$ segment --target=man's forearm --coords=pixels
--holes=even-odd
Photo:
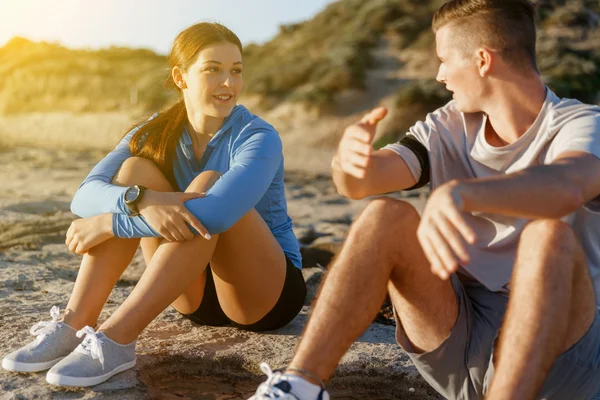
[[[353,199],[359,199],[366,196],[362,196],[362,190],[363,180],[359,179],[348,174],[341,170],[337,155],[333,157],[331,165],[332,169],[332,178],[334,185],[339,193],[344,196]]]
[[[560,218],[577,210],[584,202],[580,187],[574,179],[568,175],[566,167],[562,165],[546,165],[533,167],[512,174],[464,181],[455,183],[457,191],[462,201],[462,210],[468,212],[481,212],[537,219],[542,218]]]

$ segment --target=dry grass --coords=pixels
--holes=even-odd
[[[110,113],[86,113],[82,114],[66,113],[34,113],[0,117],[0,147],[24,146],[41,147],[57,149],[80,150],[87,150],[94,149],[106,151],[114,148],[127,129],[136,122],[136,118],[130,114],[117,112]]]
[[[7,151],[17,146],[79,151],[96,150],[103,152],[108,152],[114,148],[128,128],[141,119],[126,113],[112,112],[114,113],[91,113],[85,114],[63,113],[34,113],[0,117],[0,151]],[[290,123],[280,119],[271,120],[265,115],[265,119],[272,122],[280,131],[284,144],[284,153],[287,169],[310,171],[318,173],[328,173],[332,150],[331,145],[320,148],[312,146],[310,142],[318,139],[336,128],[322,121],[319,128],[315,130],[307,115],[303,118],[296,119],[292,131]],[[309,131],[305,128],[312,127]],[[306,137],[313,134],[312,138]]]

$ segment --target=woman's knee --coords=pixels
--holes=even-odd
[[[212,170],[208,170],[201,173],[190,183],[186,189],[186,192],[193,192],[202,193],[208,191],[216,182],[222,175],[220,172]]]
[[[130,157],[122,164],[119,170],[112,179],[112,183],[115,184],[124,186],[135,185],[141,185],[157,191],[173,191],[173,187],[156,164],[152,161],[146,158],[140,157]]]

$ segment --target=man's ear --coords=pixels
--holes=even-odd
[[[180,89],[185,89],[187,88],[187,84],[186,84],[184,79],[183,72],[178,66],[176,66],[172,68],[172,78],[175,83],[179,88]]]
[[[495,59],[495,54],[488,49],[484,48],[479,48],[476,52],[476,57],[477,65],[479,73],[482,78],[488,76],[492,69]]]

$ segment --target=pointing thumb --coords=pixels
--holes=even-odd
[[[378,123],[380,121],[386,116],[388,112],[387,108],[383,107],[378,107],[372,110],[364,116],[363,117],[360,122],[365,124],[374,125]]]

